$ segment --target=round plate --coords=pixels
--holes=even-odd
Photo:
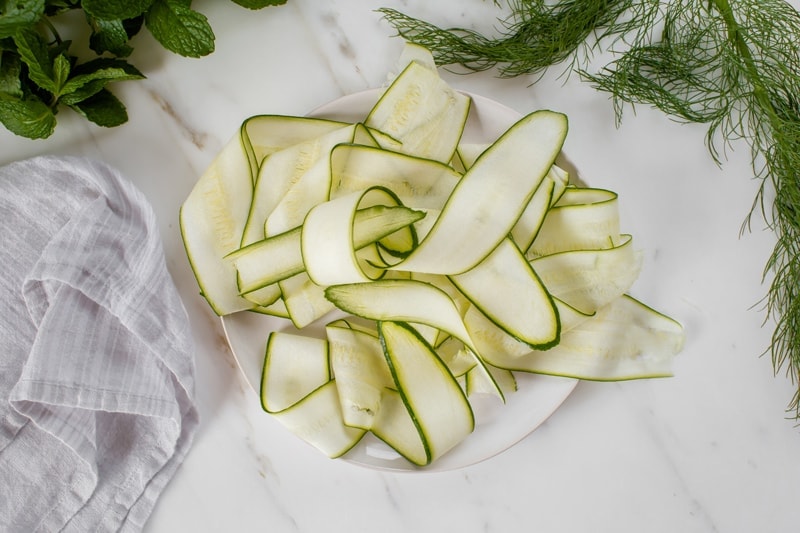
[[[511,447],[536,429],[557,409],[573,390],[578,382],[573,379],[517,373],[518,391],[508,395],[505,404],[491,396],[471,398],[476,420],[475,431],[461,443],[431,465],[421,468],[409,463],[381,441],[368,433],[357,446],[341,459],[365,467],[384,470],[424,472],[454,470],[485,460]],[[222,317],[222,323],[230,346],[242,372],[253,390],[258,394],[267,336],[271,331],[293,329],[285,320],[256,313],[245,312]],[[491,142],[521,117],[517,112],[490,99],[469,93],[473,102],[463,138],[465,142]],[[349,95],[319,107],[308,115],[350,122],[362,121],[377,99],[381,90],[374,89]],[[330,317],[321,319],[328,323]]]

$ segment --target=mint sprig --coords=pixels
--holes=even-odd
[[[133,50],[131,39],[144,28],[167,50],[182,56],[196,58],[206,56],[214,51],[215,36],[206,16],[191,8],[191,0],[0,0],[0,122],[10,131],[26,138],[37,139],[49,137],[56,127],[56,116],[60,108],[68,107],[99,126],[112,127],[125,123],[128,119],[126,107],[107,87],[114,82],[142,79],[144,75],[127,60]],[[89,47],[81,56],[96,56],[82,62],[72,50],[72,42],[61,38],[50,20],[54,17],[71,10],[82,10],[85,16]],[[237,4],[250,10],[285,4],[287,0],[231,0]]]
[[[187,2],[180,0],[156,0],[150,7],[145,16],[145,24],[153,36],[167,49],[179,54],[189,57],[201,57],[214,52],[214,34],[205,16],[189,7]]]

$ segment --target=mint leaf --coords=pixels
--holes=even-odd
[[[73,69],[73,75],[80,75],[93,74],[105,70],[116,70],[120,71],[120,78],[129,79],[141,79],[145,77],[137,68],[123,59],[115,58],[107,58],[98,58],[76,65]]]
[[[28,28],[17,31],[13,39],[21,59],[28,66],[28,76],[32,82],[41,88],[53,93],[57,92],[56,91],[52,61],[49,54],[47,45],[42,36],[33,30]]]
[[[69,76],[71,68],[70,60],[63,54],[59,54],[54,58],[52,67],[53,71],[54,95],[60,95],[63,87]]]
[[[70,107],[92,122],[103,127],[114,127],[127,122],[128,117],[124,104],[105,88],[94,95],[80,102],[70,105]]]
[[[129,38],[131,38],[139,33],[144,24],[144,14],[143,14],[131,19],[124,19],[122,22],[125,29],[127,33]]]
[[[130,55],[133,49],[128,43],[129,39],[128,33],[122,20],[102,20],[89,17],[89,23],[92,28],[92,32],[89,43],[91,49],[99,55],[108,52],[118,57],[126,57]]]
[[[255,10],[270,6],[274,6],[281,5],[285,4],[287,0],[231,0],[235,3],[241,6],[246,8]]]
[[[49,137],[53,133],[56,123],[56,119],[52,110],[42,101],[34,97],[24,98],[14,96],[0,92],[0,121],[10,131],[15,134],[32,139],[40,139]]]
[[[73,105],[85,100],[100,92],[109,83],[119,81],[142,79],[144,75],[126,61],[119,59],[100,58],[76,66],[73,72],[73,77],[69,79],[62,89],[59,102],[66,105]]]
[[[154,0],[83,0],[82,7],[86,13],[97,19],[104,20],[118,20],[134,18],[146,12],[154,2]]]
[[[145,24],[155,38],[167,49],[180,55],[188,57],[199,57],[207,55],[214,51],[214,35],[206,17],[200,13],[191,9],[184,0],[156,0],[145,15]]]
[[[9,95],[20,97],[23,96],[21,79],[20,78],[22,69],[21,62],[16,54],[6,51],[0,50],[0,93],[5,93]]]
[[[13,36],[20,28],[31,26],[37,22],[44,13],[45,5],[45,0],[30,0],[26,1],[14,0],[0,0],[0,38]]]

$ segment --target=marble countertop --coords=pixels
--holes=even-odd
[[[148,196],[158,215],[169,268],[187,307],[195,334],[198,405],[202,422],[189,456],[167,488],[146,527],[147,533],[256,531],[509,532],[521,531],[642,533],[791,532],[800,524],[800,428],[784,414],[795,387],[783,374],[775,376],[768,356],[761,356],[772,335],[759,304],[766,291],[761,274],[775,237],[756,219],[750,231],[739,233],[760,184],[752,178],[747,146],[735,144],[722,168],[714,164],[705,146],[703,127],[678,124],[644,107],[627,113],[617,128],[610,99],[573,77],[564,79],[555,70],[533,85],[534,78],[498,79],[493,71],[467,76],[442,72],[452,86],[486,96],[524,113],[543,106],[567,113],[571,126],[565,149],[589,183],[619,192],[623,227],[633,234],[644,255],[643,272],[631,293],[683,322],[687,337],[686,347],[676,360],[674,378],[616,383],[582,382],[545,424],[509,450],[473,466],[451,472],[410,474],[376,471],[323,457],[269,420],[239,372],[218,320],[200,296],[184,252],[178,228],[178,209],[199,176],[245,118],[258,113],[301,114],[343,95],[382,85],[403,44],[373,9],[386,5],[446,25],[490,24],[497,13],[491,2],[400,0],[291,0],[284,6],[251,13],[228,2],[205,0],[192,4],[208,16],[217,36],[215,53],[199,61],[169,55],[142,34],[131,59],[148,77],[143,81],[118,84],[112,89],[128,106],[130,122],[115,129],[99,129],[64,110],[55,134],[46,141],[28,141],[0,129],[0,164],[43,153],[95,156],[117,167]]]

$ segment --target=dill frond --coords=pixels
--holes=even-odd
[[[537,74],[558,65],[612,96],[618,121],[626,105],[650,105],[679,120],[708,125],[707,144],[712,158],[721,163],[719,141],[727,144],[741,139],[750,144],[754,176],[760,180],[760,188],[742,227],[746,230],[755,212],[761,215],[776,237],[776,245],[765,263],[762,282],[769,284],[764,300],[765,322],[775,323],[770,346],[763,352],[769,354],[776,374],[784,370],[798,389],[786,408],[793,418],[800,420],[800,14],[784,0],[565,0],[548,3],[542,0],[509,0],[512,16],[501,21],[499,35],[488,37],[471,30],[457,28],[443,29],[389,9],[380,10],[402,38],[428,47],[440,65],[457,64],[474,71],[496,68],[501,77]],[[590,58],[598,52],[610,52],[616,59],[593,73],[587,71]]]

